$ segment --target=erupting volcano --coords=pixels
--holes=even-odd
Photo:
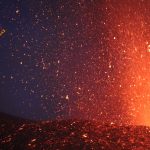
[[[0,88],[0,112],[4,112],[11,115],[20,117],[15,119],[2,114],[0,121],[0,127],[2,135],[0,139],[0,149],[66,149],[76,147],[75,149],[102,149],[113,150],[115,149],[150,150],[150,130],[148,126],[150,126],[150,8],[150,2],[147,0],[51,0],[31,0],[15,0],[11,1],[1,0],[0,5]],[[19,118],[26,118],[25,121]]]

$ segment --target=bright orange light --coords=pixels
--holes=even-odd
[[[125,87],[123,91],[124,97],[124,101],[128,103],[128,114],[130,117],[130,122],[131,124],[142,125],[150,125],[150,58],[149,54],[150,50],[150,45],[146,44],[147,39],[148,41],[148,36],[150,32],[147,31],[148,27],[145,22],[144,18],[144,14],[140,13],[139,14],[135,13],[137,14],[133,14],[131,18],[126,19],[120,18],[125,23],[124,26],[122,26],[121,30],[125,32],[120,32],[120,36],[122,39],[122,41],[126,43],[125,52],[126,50],[126,59],[128,59],[127,63],[126,64],[126,70],[124,76],[123,74],[124,82],[124,87]],[[138,8],[132,8],[132,5],[131,7],[133,10]]]

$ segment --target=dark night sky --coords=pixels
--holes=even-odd
[[[103,121],[126,122],[138,114],[134,111],[138,103],[147,102],[149,105],[149,99],[142,96],[148,97],[149,93],[149,85],[145,86],[145,83],[149,82],[149,61],[148,57],[149,47],[149,6],[149,2],[145,1],[127,1],[91,0],[38,0],[0,0],[0,30],[6,31],[0,37],[0,106],[0,111],[30,119],[63,118],[78,118],[99,119]],[[139,93],[139,89],[144,89],[146,87],[147,91]],[[146,68],[146,71],[141,70],[136,68]],[[137,111],[142,111],[142,104]]]

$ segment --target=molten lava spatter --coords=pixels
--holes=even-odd
[[[8,30],[4,36],[5,29],[0,28],[0,45],[1,51],[0,58],[1,62],[0,85],[1,101],[0,110],[32,119],[64,119],[73,118],[95,120],[105,123],[150,125],[150,45],[150,10],[150,2],[146,0],[104,0],[91,0],[87,1],[83,0],[69,1],[64,0],[58,1],[51,0],[47,1],[3,1],[1,3],[0,15],[1,13],[1,26]]]
[[[120,50],[120,54],[122,54],[123,64],[120,63],[120,67],[124,69],[121,75],[122,77],[122,86],[121,84],[122,90],[122,96],[125,106],[126,104],[127,109],[128,123],[139,125],[150,125],[150,59],[149,46],[150,38],[149,21],[149,16],[148,5],[142,1],[140,1],[136,3],[132,1],[132,2],[127,3],[120,9],[115,10],[116,13],[119,19],[115,22],[118,24],[118,29],[117,27],[116,31],[118,34],[119,40],[117,44],[118,47],[119,45]]]

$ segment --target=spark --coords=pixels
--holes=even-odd
[[[1,29],[0,32],[0,37],[7,31],[5,29]]]

